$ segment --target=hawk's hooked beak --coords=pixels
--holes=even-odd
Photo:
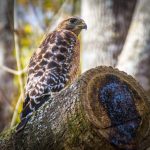
[[[83,20],[81,24],[82,24],[82,29],[87,29],[87,25]]]

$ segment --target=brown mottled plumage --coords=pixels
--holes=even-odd
[[[54,31],[46,36],[46,37],[39,47],[34,53],[30,61],[28,72],[28,78],[26,88],[26,96],[25,101],[23,106],[23,110],[21,116],[21,121],[17,128],[17,132],[24,128],[33,111],[38,109],[46,100],[46,97],[40,97],[43,95],[47,93],[58,92],[74,80],[78,76],[80,68],[80,54],[79,41],[77,37],[82,29],[86,29],[87,27],[84,21],[81,19],[77,17],[72,17],[65,20],[59,24],[55,31]]]

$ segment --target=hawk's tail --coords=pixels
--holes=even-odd
[[[24,128],[31,116],[29,117],[30,116],[23,118],[19,124],[18,125],[16,129],[16,131],[17,133],[24,129]]]
[[[28,101],[28,103],[24,104],[23,108],[24,107],[21,114],[21,121],[18,125],[16,129],[16,132],[18,132],[22,130],[26,125],[28,121],[31,117],[34,111],[35,111],[46,101],[47,101],[50,95],[47,94],[47,95],[42,96],[38,98],[36,98],[36,100],[38,103],[39,104],[35,103],[35,100],[34,99],[30,99],[29,101],[27,98],[25,102],[27,102],[27,99]]]

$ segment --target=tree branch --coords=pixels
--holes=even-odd
[[[89,149],[114,150],[119,148],[131,150],[132,149],[143,150],[150,145],[149,143],[150,136],[149,123],[150,119],[149,112],[149,105],[148,100],[139,84],[130,76],[124,73],[110,67],[98,67],[88,71],[81,76],[72,84],[53,97],[47,97],[47,102],[43,104],[37,112],[36,110],[24,129],[20,133],[15,133],[15,128],[3,132],[0,136],[0,150],[6,150],[39,149],[49,150],[56,149],[78,150]]]

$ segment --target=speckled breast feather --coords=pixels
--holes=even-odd
[[[30,61],[28,72],[28,78],[26,88],[26,97],[24,105],[24,109],[22,113],[22,118],[26,116],[29,113],[28,110],[33,110],[37,109],[36,107],[43,103],[38,97],[46,93],[54,92],[58,92],[74,79],[76,78],[79,72],[79,57],[80,59],[79,52],[79,43],[77,37],[73,32],[66,30],[62,30],[60,31],[55,31],[48,35],[38,48],[34,53]]]

